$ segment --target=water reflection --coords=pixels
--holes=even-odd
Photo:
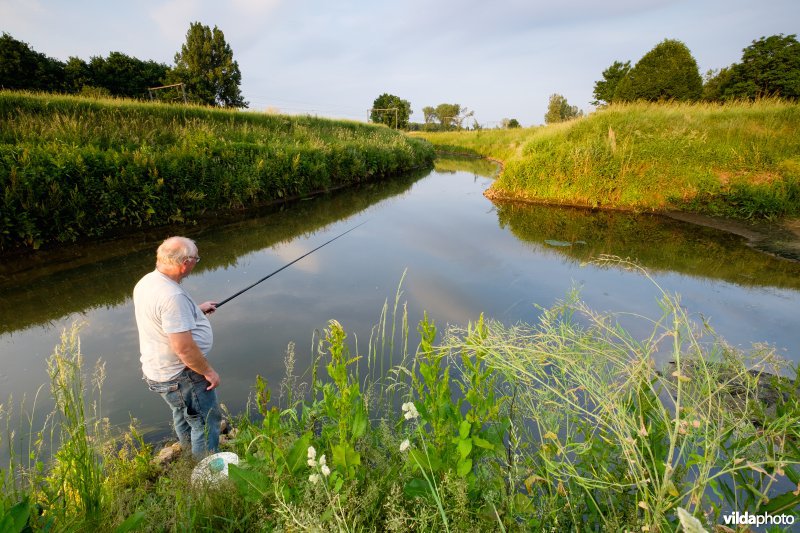
[[[385,199],[407,192],[412,184],[428,173],[417,173],[356,187],[241,216],[239,221],[228,219],[207,220],[206,225],[164,228],[106,242],[77,245],[58,250],[39,252],[31,256],[6,258],[0,265],[0,334],[52,322],[72,313],[85,313],[94,309],[111,308],[127,301],[138,278],[154,264],[154,250],[166,236],[180,234],[202,240],[203,262],[196,268],[197,273],[220,269],[235,268],[240,257],[248,253],[284,243],[284,254],[295,258],[292,241],[360,212]],[[297,268],[310,268],[311,262]]]
[[[722,280],[739,285],[800,289],[800,263],[774,257],[746,246],[742,237],[710,228],[689,224],[658,215],[636,214],[617,212],[594,212],[589,210],[568,208],[556,208],[508,203],[498,203],[497,216],[501,227],[507,228],[522,241],[529,243],[542,252],[550,251],[561,254],[573,261],[580,262],[605,254],[631,259],[652,272],[673,272],[716,280]]]
[[[475,176],[490,177],[494,177],[497,173],[499,169],[497,164],[485,159],[479,158],[455,157],[439,157],[434,162],[434,168],[437,173],[448,173],[465,172],[474,174]]]

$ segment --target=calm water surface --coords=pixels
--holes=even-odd
[[[484,163],[443,161],[431,172],[322,196],[245,220],[220,222],[213,227],[181,229],[198,242],[202,261],[184,284],[197,301],[221,300],[338,234],[366,221],[362,226],[225,305],[212,318],[216,343],[211,358],[222,379],[219,397],[233,413],[244,409],[257,374],[267,377],[274,390],[284,374],[284,359],[288,343],[296,342],[297,368],[301,373],[311,359],[314,331],[323,329],[331,318],[340,321],[363,354],[386,299],[392,303],[403,275],[401,303],[407,302],[412,330],[425,309],[438,325],[466,323],[481,314],[507,323],[536,322],[537,305],[547,307],[566,297],[571,288],[580,286],[582,298],[594,309],[658,317],[657,288],[643,276],[623,270],[580,265],[600,253],[636,258],[665,290],[679,293],[688,312],[705,317],[727,342],[747,349],[755,341],[774,345],[787,359],[800,362],[800,265],[752,250],[740,237],[660,217],[582,211],[534,206],[494,205],[481,194],[490,185],[494,167]],[[154,267],[154,250],[167,233],[159,232],[36,256],[33,260],[5,260],[0,271],[0,401],[12,394],[16,404],[24,397],[29,405],[39,386],[47,383],[46,361],[64,328],[80,320],[82,348],[88,368],[99,358],[105,361],[107,377],[102,396],[104,414],[119,426],[136,417],[150,439],[170,434],[169,411],[158,396],[148,391],[140,378],[137,334],[130,294],[137,280]],[[45,412],[49,390],[45,384],[37,410]],[[630,323],[635,333],[642,326]]]

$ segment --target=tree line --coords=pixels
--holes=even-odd
[[[708,71],[701,77],[697,63],[687,46],[679,40],[665,39],[648,52],[632,67],[630,61],[614,61],[602,74],[602,78],[594,84],[592,105],[598,106],[637,101],[654,101],[723,102],[733,100],[752,100],[764,97],[778,97],[793,101],[800,98],[800,44],[794,34],[788,35],[779,34],[754,40],[743,52],[741,61],[721,69]],[[566,104],[566,99],[558,95],[552,95],[545,119],[547,123],[563,121],[580,116],[582,112]]]
[[[191,24],[186,36],[186,41],[175,55],[173,67],[150,60],[143,60],[115,51],[104,57],[96,56],[86,60],[72,56],[64,62],[36,51],[29,45],[4,32],[0,40],[0,88],[98,96],[113,96],[143,99],[156,97],[160,100],[182,98],[189,102],[205,105],[240,108],[248,106],[240,91],[241,73],[222,31],[196,22]],[[150,88],[169,86],[177,86],[154,93]]]
[[[795,34],[787,35],[780,34],[754,40],[743,52],[741,61],[717,70],[710,70],[702,77],[697,63],[687,46],[679,40],[665,39],[648,52],[632,67],[630,61],[615,61],[602,72],[602,79],[595,82],[591,104],[601,107],[611,104],[638,101],[695,101],[722,102],[730,100],[751,100],[763,97],[778,97],[793,101],[800,98],[800,45]],[[382,94],[374,103],[373,107],[396,107],[400,109],[400,119],[396,120],[394,115],[381,114],[373,110],[370,120],[403,129],[437,131],[465,128],[464,120],[474,115],[458,104],[441,104],[436,107],[423,107],[424,123],[409,123],[410,104],[394,95]],[[553,93],[549,98],[548,107],[544,119],[547,124],[565,121],[583,116],[583,111],[567,102],[566,97]],[[518,120],[505,118],[501,124],[502,128],[520,127]],[[472,129],[480,129],[480,125],[475,121]]]
[[[393,128],[414,131],[445,131],[455,129],[463,129],[466,120],[474,116],[474,112],[458,104],[442,103],[435,107],[427,106],[423,108],[424,123],[416,123],[410,122],[410,115],[413,113],[410,102],[392,94],[383,93],[374,100],[370,113],[370,120],[374,123],[384,124]],[[475,122],[472,127],[476,130],[480,126]]]
[[[133,98],[184,99],[193,103],[223,107],[248,108],[240,90],[241,73],[222,31],[196,22],[191,24],[181,49],[175,54],[173,67],[150,60],[144,61],[120,52],[112,52],[106,57],[91,57],[88,61],[72,56],[65,62],[48,57],[6,33],[0,37],[0,88],[101,96],[116,96]],[[733,99],[750,99],[772,96],[793,100],[800,98],[800,45],[795,34],[760,37],[743,50],[742,61],[721,69],[708,71],[703,78],[688,47],[679,40],[664,39],[632,66],[630,60],[614,62],[602,72],[602,78],[594,84],[592,105],[598,106],[635,101],[698,101],[721,102]],[[369,120],[398,129],[436,131],[470,128],[466,121],[473,118],[472,129],[482,129],[471,110],[455,102],[423,107],[424,123],[410,122],[411,104],[398,96],[383,92],[373,103]],[[552,94],[549,100],[544,123],[555,123],[583,116],[583,111],[559,94]],[[503,118],[501,128],[520,127],[516,119]],[[159,86],[159,93],[150,91]]]
[[[720,102],[737,99],[755,99],[763,97],[778,97],[791,100],[800,99],[800,44],[794,34],[785,36],[780,34],[754,40],[743,52],[741,61],[725,68],[708,71],[703,79],[700,74],[697,64],[687,46],[680,41],[667,39],[658,44],[632,67],[629,61],[616,61],[602,73],[603,78],[595,83],[593,104],[598,105],[639,100],[654,101],[664,100]]]

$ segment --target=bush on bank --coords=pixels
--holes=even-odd
[[[0,200],[0,251],[18,247],[36,248],[44,244],[67,242],[86,237],[96,237],[124,228],[191,222],[215,211],[244,208],[374,179],[432,165],[433,149],[423,141],[410,139],[389,128],[309,117],[291,117],[178,105],[153,104],[121,100],[106,100],[2,91],[0,95],[0,182],[4,194]]]
[[[505,169],[490,191],[492,197],[581,206],[653,211],[675,209],[739,218],[769,218],[800,215],[800,105],[776,100],[724,104],[642,103],[612,105],[583,118],[564,123],[510,133],[487,130],[472,132],[418,134],[433,143],[438,149],[449,150],[459,146],[481,155],[505,160]]]

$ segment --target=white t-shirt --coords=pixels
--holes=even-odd
[[[194,340],[203,354],[207,356],[211,350],[213,342],[213,335],[210,322],[199,307],[179,284],[156,269],[144,276],[136,285],[133,292],[136,319],[139,335],[142,369],[145,376],[154,381],[167,381],[178,375],[186,366],[171,349],[168,334],[190,331]]]

